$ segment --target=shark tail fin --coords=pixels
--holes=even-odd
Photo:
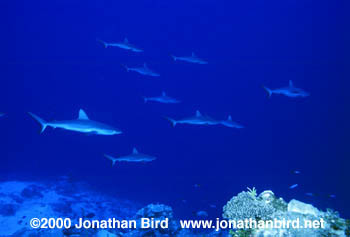
[[[104,47],[104,48],[108,48],[108,43],[104,41],[100,41],[103,43]]]
[[[170,55],[173,59],[175,62],[177,59],[177,57],[173,55]]]
[[[128,73],[130,69],[128,69],[130,68],[125,65],[123,63],[122,65],[126,70]]]
[[[177,121],[171,118],[167,117],[165,117],[166,119],[172,123],[173,127],[175,127],[177,123]]]
[[[268,98],[270,98],[272,94],[272,90],[264,86],[263,85],[264,90],[268,93]]]
[[[106,154],[103,155],[108,159],[112,161],[112,166],[114,166],[117,160],[111,156]]]
[[[45,130],[47,126],[47,122],[46,121],[42,119],[38,116],[30,112],[28,112],[29,115],[41,125],[41,129],[40,133],[41,133]]]
[[[102,45],[103,43],[104,48],[107,48],[108,47],[108,43],[102,40],[98,39],[96,39],[98,43],[99,41]]]

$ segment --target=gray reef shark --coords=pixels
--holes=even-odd
[[[128,67],[125,65],[123,65],[126,69],[129,73],[129,71],[133,71],[138,73],[142,75],[152,76],[154,77],[158,77],[161,75],[157,73],[148,68],[147,64],[145,62],[143,66],[144,67],[137,67],[131,68],[133,67]]]
[[[204,60],[199,58],[192,52],[192,55],[190,56],[186,56],[180,57],[172,55],[171,55],[174,60],[176,61],[176,60],[188,62],[192,63],[201,64],[208,64],[208,62]]]
[[[309,96],[309,93],[308,93],[302,89],[295,87],[294,86],[292,81],[290,79],[289,82],[289,86],[287,87],[274,89],[270,89],[264,86],[263,87],[266,91],[268,94],[269,99],[272,95],[273,94],[277,94],[284,95],[288,97],[294,97],[292,98],[299,97],[305,97]]]
[[[29,112],[29,115],[35,119],[42,127],[41,129],[41,133],[47,128],[45,127],[59,128],[72,131],[89,134],[104,135],[114,135],[123,133],[119,130],[108,125],[98,122],[89,119],[85,112],[84,112],[81,108],[79,112],[79,116],[76,120],[72,120],[54,121],[48,122],[42,119],[36,115],[32,113]]]
[[[221,121],[221,124],[227,127],[234,128],[243,128],[245,127],[233,121],[232,122],[232,118],[230,114],[227,119],[228,120],[225,120]]]
[[[174,98],[167,96],[165,92],[163,91],[161,95],[162,96],[154,97],[144,97],[144,102],[147,103],[148,101],[152,101],[156,102],[169,104],[172,103],[172,104],[176,103],[180,103],[180,101]]]
[[[177,120],[170,118],[166,118],[173,124],[171,125],[176,126],[176,124],[183,124],[202,125],[216,125],[222,123],[218,121],[213,119],[208,116],[203,116],[197,109],[195,116],[190,117],[178,120]]]
[[[127,50],[135,52],[143,52],[143,50],[129,43],[128,39],[126,37],[123,42],[118,42],[110,43],[100,40],[97,41],[101,42],[104,46],[105,48],[112,47],[118,47]]]
[[[133,148],[132,154],[116,158],[112,156],[105,154],[104,155],[106,158],[112,161],[112,166],[114,166],[116,162],[150,162],[156,160],[156,157],[144,154],[138,152],[136,148]]]

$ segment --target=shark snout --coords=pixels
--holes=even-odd
[[[121,134],[124,132],[115,130],[113,132],[112,130],[112,135],[116,135]]]

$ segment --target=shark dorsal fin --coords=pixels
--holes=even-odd
[[[134,146],[132,153],[134,154],[138,154],[139,153],[135,147]]]
[[[293,84],[292,80],[289,80],[289,87],[294,87]]]
[[[193,51],[192,53],[192,57],[196,57],[195,53]]]
[[[128,39],[125,37],[124,39],[124,43],[129,43]]]
[[[89,119],[87,115],[83,109],[80,109],[79,111],[79,115],[78,119],[81,120],[89,120]]]
[[[147,64],[145,62],[143,66],[145,67],[143,68],[148,68]]]
[[[200,117],[201,115],[200,111],[197,110],[196,113],[196,117]]]
[[[231,115],[229,115],[227,120],[230,121],[232,121],[232,119]]]
[[[166,94],[163,90],[162,92],[162,96],[165,97],[166,95]]]

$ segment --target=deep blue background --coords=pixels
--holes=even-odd
[[[1,1],[1,31],[0,110],[9,114],[0,123],[0,169],[3,179],[51,179],[66,174],[77,180],[85,180],[101,191],[144,203],[159,202],[173,205],[178,216],[191,216],[193,211],[209,210],[213,217],[221,216],[221,208],[232,196],[253,185],[260,191],[270,189],[287,200],[293,198],[312,203],[323,209],[329,207],[339,210],[342,216],[350,217],[349,167],[350,163],[349,131],[349,54],[349,1],[218,1],[208,0],[166,1],[162,0],[118,1]],[[48,120],[76,118],[80,108],[84,108],[90,118],[118,127],[125,133],[114,137],[88,136],[49,128],[42,135],[38,134],[39,126],[25,113],[31,111]],[[247,127],[241,130],[218,127],[172,126],[163,117],[183,118],[193,114],[198,110],[220,120],[231,114],[234,120]],[[110,163],[102,154],[124,155],[130,153],[134,145],[139,151],[157,156],[158,160],[148,164],[123,164],[112,168]],[[304,99],[294,99],[276,96],[268,99],[262,85],[274,88],[288,85],[289,79],[312,95]],[[145,53],[137,54],[114,48],[105,49],[96,42],[96,38],[112,41],[122,41],[126,37],[134,44],[144,49]],[[141,96],[157,96],[162,90],[184,102],[178,105],[144,104]],[[161,78],[150,78],[125,71],[120,65],[139,66],[144,62],[161,74]],[[173,62],[169,55],[190,55],[192,51],[209,62],[208,66]],[[307,197],[304,192],[315,192],[317,197]],[[293,169],[301,170],[300,176],[291,174]],[[287,188],[296,182],[300,186],[293,190]],[[218,205],[217,210],[210,210],[208,204]],[[327,198],[329,194],[337,195],[336,199]],[[193,184],[200,184],[200,188],[194,188]]]

